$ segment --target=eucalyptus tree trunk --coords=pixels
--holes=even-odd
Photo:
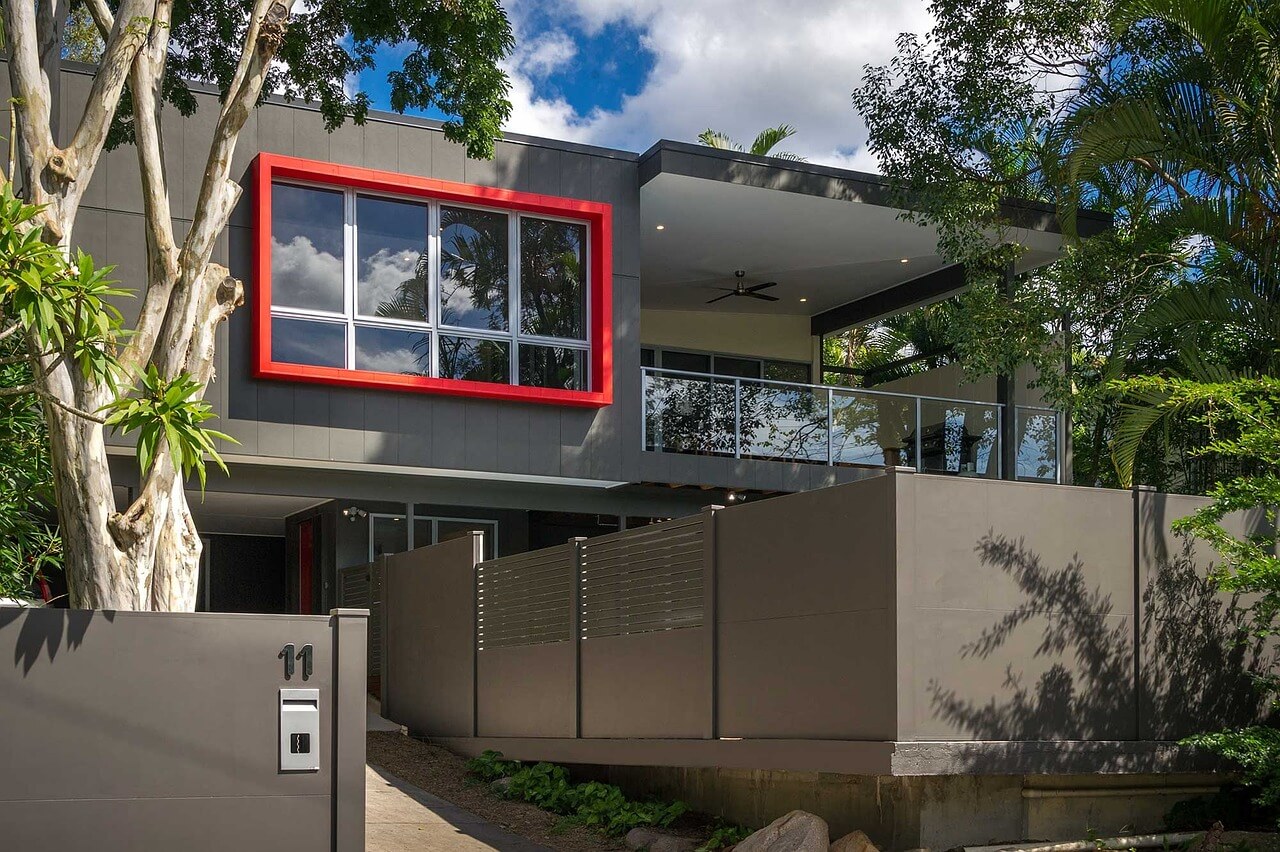
[[[52,109],[57,63],[50,63],[46,34],[53,32],[60,12],[56,0],[4,0],[5,27],[10,46],[9,69],[17,123],[18,174],[12,176],[31,202],[45,207],[40,222],[45,240],[70,251],[79,205],[104,148],[107,134],[126,82],[132,94],[135,136],[143,189],[147,252],[147,280],[121,282],[140,293],[141,315],[119,358],[134,373],[153,364],[166,380],[188,373],[204,388],[213,376],[215,330],[242,301],[242,286],[225,267],[211,261],[213,249],[242,190],[229,173],[235,145],[247,117],[258,101],[267,71],[289,22],[289,6],[281,0],[256,0],[236,73],[220,109],[190,230],[180,245],[173,233],[160,130],[161,93],[174,0],[121,0],[114,14],[104,0],[86,0],[104,42],[104,52],[78,125],[63,129],[64,148],[55,143]],[[46,414],[68,582],[74,608],[194,610],[201,545],[185,495],[183,478],[163,442],[127,509],[116,513],[101,410],[116,394],[110,387],[84,378],[68,353],[45,353],[31,340],[36,389]]]

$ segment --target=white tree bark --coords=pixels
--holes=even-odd
[[[41,6],[22,0],[5,0],[5,24],[10,43],[10,78],[17,112],[19,172],[14,178],[34,204],[46,205],[41,223],[46,241],[70,248],[78,206],[101,155],[108,129],[127,81],[133,96],[136,144],[142,178],[147,239],[147,280],[140,283],[142,312],[121,359],[133,371],[153,363],[167,379],[187,372],[204,388],[213,376],[216,329],[242,301],[242,284],[210,258],[241,191],[229,170],[238,137],[262,90],[265,75],[289,20],[289,5],[281,0],[256,0],[234,81],[221,108],[191,226],[181,246],[174,241],[160,132],[161,87],[169,42],[172,0],[122,0],[114,15],[104,0],[88,0],[89,10],[104,37],[104,53],[82,116],[64,149],[57,146],[51,121],[52,85],[41,19],[48,20],[52,0],[41,0]],[[102,421],[91,414],[111,400],[111,390],[88,381],[57,354],[38,356],[33,353],[37,387],[48,425],[67,575],[73,607],[99,609],[194,610],[201,546],[180,473],[163,445],[127,510],[116,513]]]

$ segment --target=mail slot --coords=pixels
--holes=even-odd
[[[279,690],[280,728],[280,771],[319,771],[319,689],[293,689],[283,688]]]

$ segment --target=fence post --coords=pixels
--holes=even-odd
[[[922,445],[922,399],[917,396],[914,401],[915,429],[915,469],[919,472],[923,472]]]
[[[330,611],[330,627],[333,643],[333,670],[332,683],[334,716],[333,721],[332,797],[333,849],[345,852],[364,848],[365,822],[365,694],[367,690],[367,651],[368,609],[335,608]]]
[[[706,633],[706,644],[705,649],[708,666],[709,679],[707,697],[707,724],[703,739],[718,739],[718,668],[717,551],[716,544],[717,512],[726,507],[719,505],[708,505],[702,509],[703,526],[703,626]]]
[[[834,463],[833,440],[834,413],[833,409],[834,401],[834,390],[828,387],[827,394],[827,465],[831,467]]]
[[[1133,545],[1132,586],[1133,627],[1132,636],[1134,708],[1134,740],[1143,738],[1143,706],[1144,702],[1142,644],[1142,606],[1144,549],[1143,544],[1143,518],[1149,516],[1147,503],[1157,491],[1153,486],[1135,485],[1133,489],[1133,508],[1132,525]]]
[[[572,633],[574,693],[573,708],[573,729],[575,738],[582,738],[582,690],[581,675],[582,609],[581,590],[583,559],[583,545],[587,537],[573,537],[568,540],[570,547],[569,566],[572,573],[570,586],[571,594],[571,616],[570,625]]]
[[[733,384],[734,390],[734,458],[741,458],[742,430],[741,407],[741,379],[735,379]]]

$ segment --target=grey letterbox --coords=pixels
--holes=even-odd
[[[317,771],[319,767],[319,689],[301,689],[281,688],[279,692],[280,728],[280,771]]]

